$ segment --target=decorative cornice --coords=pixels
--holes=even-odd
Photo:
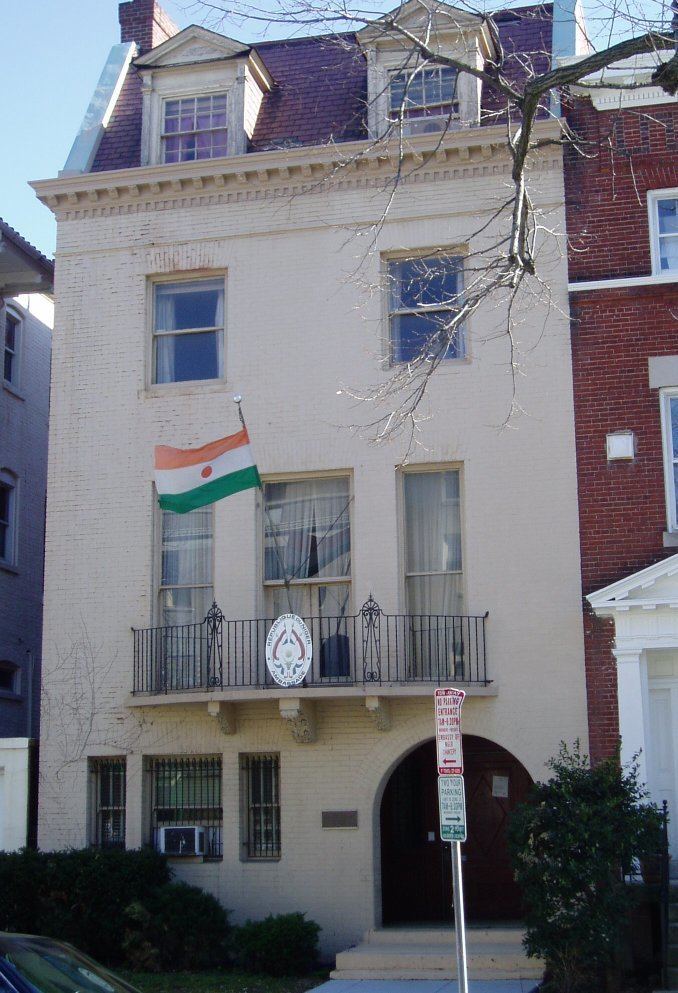
[[[356,142],[262,152],[175,165],[156,165],[62,177],[30,183],[39,198],[58,216],[71,218],[105,216],[158,208],[260,200],[327,190],[329,183],[334,190],[381,187],[385,175],[393,174],[398,163],[397,143],[372,144],[362,141]],[[510,160],[507,154],[505,127],[494,125],[450,132],[431,150],[431,136],[417,136],[409,139],[403,153],[403,183],[413,184],[506,174],[510,171]],[[549,170],[562,168],[562,153],[555,145],[552,150],[539,152],[538,168]],[[535,137],[557,139],[560,135],[559,122],[538,122]]]

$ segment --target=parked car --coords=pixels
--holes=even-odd
[[[28,935],[0,932],[0,993],[140,993],[135,988],[69,944],[49,938]]]

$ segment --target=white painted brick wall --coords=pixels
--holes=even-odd
[[[361,385],[379,379],[378,355],[385,330],[380,299],[350,278],[359,263],[362,284],[379,281],[379,252],[465,243],[489,210],[506,195],[504,174],[490,162],[481,176],[403,186],[372,256],[362,260],[368,238],[355,239],[347,226],[377,219],[383,197],[345,182],[300,197],[250,197],[222,204],[197,195],[180,206],[160,203],[154,211],[123,207],[115,216],[88,217],[80,208],[60,221],[57,258],[59,275],[50,450],[47,549],[40,847],[86,844],[86,755],[128,754],[128,843],[143,840],[142,757],[156,753],[221,753],[224,759],[224,862],[180,867],[181,875],[214,890],[239,919],[281,910],[304,909],[323,926],[323,949],[328,953],[356,939],[378,916],[379,800],[387,775],[407,749],[433,735],[431,697],[393,700],[393,730],[381,734],[370,724],[361,700],[325,701],[318,706],[318,742],[295,745],[272,700],[238,705],[238,735],[225,738],[200,705],[132,710],[125,705],[132,685],[132,627],[150,624],[154,599],[152,460],[155,443],[194,446],[238,429],[232,393],[240,392],[262,474],[342,468],[354,474],[352,581],[354,609],[372,592],[386,611],[404,610],[398,503],[400,444],[376,448],[344,427],[353,420],[370,420],[370,408],[355,409],[336,393],[342,384]],[[426,407],[435,416],[424,424],[411,461],[461,463],[466,607],[471,614],[488,611],[488,667],[499,688],[497,697],[468,699],[464,730],[490,738],[514,753],[536,777],[563,739],[586,738],[573,418],[565,260],[556,244],[546,244],[542,263],[553,300],[523,299],[516,332],[522,364],[518,398],[527,413],[501,431],[511,400],[504,301],[494,301],[468,323],[470,361],[443,368],[432,383]],[[148,390],[148,281],[156,274],[228,270],[225,359],[227,382],[223,389]],[[259,520],[254,493],[249,490],[215,506],[215,591],[226,617],[255,617],[263,605],[256,548]],[[277,864],[248,864],[239,860],[237,753],[254,750],[281,751],[283,859]],[[564,229],[562,174],[558,167],[538,174],[535,187],[553,227]],[[358,808],[357,831],[322,831],[320,811]],[[496,232],[490,231],[471,248],[482,248]]]

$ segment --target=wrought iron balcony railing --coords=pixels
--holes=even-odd
[[[489,682],[486,669],[485,624],[486,616],[452,615],[385,614],[371,596],[357,615],[337,617],[303,617],[313,639],[313,661],[302,687],[423,683],[443,684],[450,681],[485,685]],[[215,602],[203,622],[174,626],[134,629],[134,694],[149,694],[218,689],[277,686],[266,667],[265,644],[273,619],[226,620]]]

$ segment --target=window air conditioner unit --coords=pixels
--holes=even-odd
[[[183,826],[179,827],[160,827],[160,852],[170,856],[193,856],[205,854],[205,828],[200,826]]]

